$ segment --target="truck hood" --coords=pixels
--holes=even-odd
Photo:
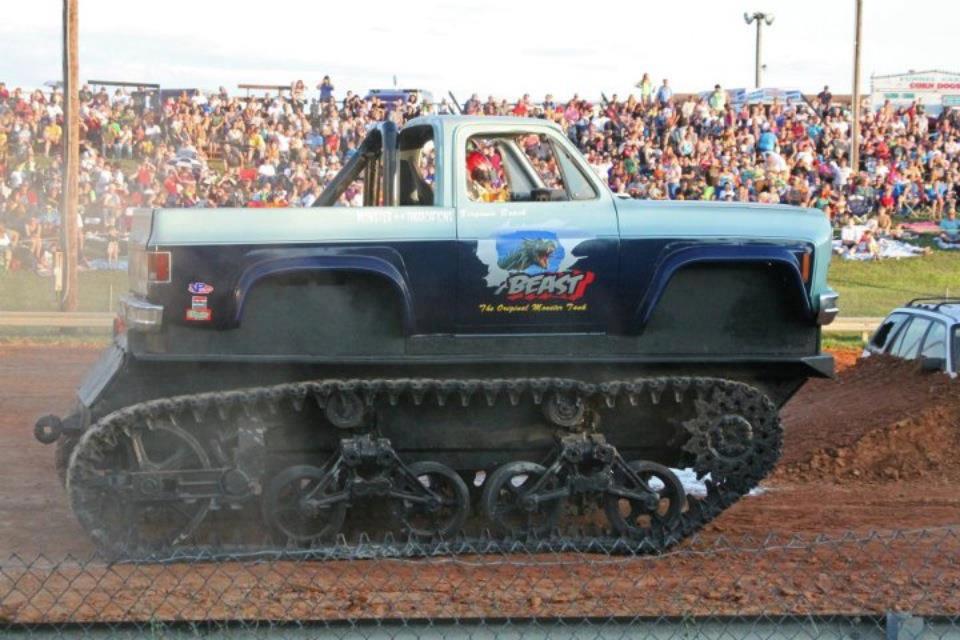
[[[647,201],[615,199],[620,225],[620,233],[623,238],[717,238],[759,240],[788,240],[810,242],[819,250],[829,245],[832,235],[830,224],[825,215],[818,210],[783,205],[690,201]]]
[[[819,307],[819,295],[833,292],[827,284],[827,272],[832,253],[832,229],[828,219],[820,210],[781,205],[691,201],[646,201],[615,198],[622,239],[636,238],[708,239],[753,242],[804,242],[814,246],[813,272],[810,289],[811,303],[815,309]]]

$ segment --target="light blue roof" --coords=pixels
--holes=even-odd
[[[527,127],[541,125],[549,126],[558,130],[563,130],[555,123],[546,119],[512,116],[492,116],[458,115],[453,114],[439,115],[435,114],[415,118],[405,123],[404,128],[421,125],[429,125],[444,128],[451,128],[461,125],[474,124],[511,125],[521,127]]]
[[[944,302],[939,303],[932,298],[929,302],[918,303],[912,306],[906,307],[901,307],[895,310],[897,312],[904,312],[908,313],[919,310],[937,315],[953,323],[960,323],[960,303]]]

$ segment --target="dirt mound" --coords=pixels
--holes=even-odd
[[[837,381],[819,380],[811,382],[783,410],[785,434],[784,457],[775,477],[792,480],[832,479],[895,480],[910,478],[960,479],[960,383],[940,374],[922,373],[916,363],[875,356],[860,362],[840,373]]]
[[[862,349],[839,348],[841,349],[828,349],[827,351],[834,356],[836,372],[840,373],[855,365],[863,351]]]

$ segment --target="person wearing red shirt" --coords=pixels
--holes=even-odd
[[[880,205],[888,210],[895,210],[896,199],[893,193],[893,187],[889,184],[885,186],[884,191],[880,199]]]
[[[154,173],[152,167],[148,162],[145,162],[139,166],[137,177],[137,182],[144,190],[153,181]]]
[[[512,115],[523,117],[527,116],[529,112],[529,102],[530,98],[529,94],[524,94],[522,100],[517,102],[517,103],[512,111]]]

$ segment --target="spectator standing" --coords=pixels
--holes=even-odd
[[[721,113],[726,109],[727,96],[726,92],[722,90],[721,85],[717,84],[714,88],[714,90],[710,96],[709,101],[709,107],[716,112]]]
[[[641,104],[648,107],[652,102],[653,90],[653,85],[648,73],[644,73],[641,80],[634,85],[641,90]]]
[[[316,85],[319,92],[319,99],[321,103],[327,104],[333,102],[334,98],[333,94],[334,90],[334,86],[329,75],[325,75],[320,84]]]
[[[656,98],[661,107],[668,105],[671,101],[673,96],[673,91],[668,82],[668,79],[665,78],[657,91]]]

